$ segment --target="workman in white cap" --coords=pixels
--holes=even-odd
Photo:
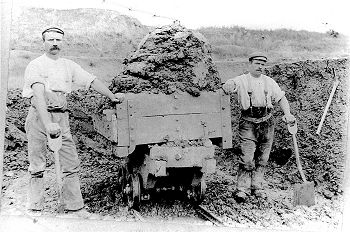
[[[291,114],[289,104],[285,96],[285,93],[272,78],[262,74],[265,65],[267,61],[267,56],[262,53],[253,53],[249,58],[249,72],[228,80],[223,86],[223,90],[227,94],[237,93],[239,103],[241,110],[241,115],[239,121],[239,127],[238,131],[239,135],[241,152],[239,156],[239,165],[235,198],[237,202],[244,202],[250,194],[258,198],[267,198],[263,188],[264,174],[264,170],[267,165],[272,145],[274,134],[274,126],[275,120],[272,114],[275,103],[279,104],[284,114],[283,120],[289,123],[295,121],[295,117]]]
[[[102,82],[93,75],[84,70],[76,63],[68,59],[60,57],[60,53],[64,43],[64,31],[56,27],[50,27],[42,32],[42,37],[45,53],[37,58],[31,61],[26,68],[24,78],[23,97],[31,99],[31,105],[26,119],[25,126],[28,142],[29,174],[30,172],[29,191],[29,210],[32,212],[39,212],[43,209],[44,189],[44,182],[43,177],[46,164],[47,140],[47,135],[62,135],[62,146],[59,152],[61,167],[63,175],[63,182],[62,193],[65,210],[70,213],[75,213],[82,215],[87,212],[84,206],[83,200],[80,188],[80,183],[78,175],[80,163],[75,145],[70,131],[66,95],[72,91],[72,84],[82,87],[86,89],[92,88],[103,95],[107,97],[112,101],[118,103],[122,102],[124,98],[124,94],[120,93],[113,94]]]

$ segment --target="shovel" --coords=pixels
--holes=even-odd
[[[62,192],[62,188],[63,184],[61,176],[61,171],[59,158],[59,154],[58,152],[62,146],[62,137],[60,133],[57,137],[57,135],[48,135],[48,145],[50,149],[54,152],[55,165],[56,177],[58,188],[57,193],[58,191],[58,213],[62,213],[64,212],[64,208]]]
[[[294,195],[293,204],[294,206],[298,205],[302,205],[311,206],[315,204],[315,195],[314,186],[313,182],[311,182],[307,181],[303,171],[302,166],[300,160],[299,153],[296,136],[297,130],[297,125],[295,120],[294,122],[290,123],[287,124],[288,130],[292,135],[297,167],[303,181],[303,183],[301,184],[296,184],[294,188]]]

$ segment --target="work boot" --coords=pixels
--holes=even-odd
[[[31,176],[31,177],[29,180],[29,192],[28,197],[29,203],[28,210],[36,211],[40,211],[43,209],[44,197],[44,178],[42,177],[35,177]]]
[[[81,208],[83,209],[75,210],[66,210],[65,214],[59,217],[66,218],[73,218],[90,219],[98,219],[101,217],[97,214],[96,214],[88,212],[86,208]]]
[[[253,189],[250,191],[252,192],[250,193],[258,199],[267,199],[267,196],[264,190],[262,189]]]
[[[32,217],[37,217],[42,216],[42,210],[38,210],[28,209],[25,213],[25,215]]]
[[[234,197],[237,203],[243,203],[245,202],[247,198],[247,194],[245,192],[241,191],[238,190],[235,194]]]
[[[251,171],[248,171],[243,169],[239,169],[238,171],[237,180],[237,193],[240,192],[242,192],[246,194],[249,193],[249,189],[251,188]]]
[[[263,166],[259,166],[255,168],[256,169],[252,171],[251,186],[252,191],[257,192],[259,192],[263,189],[264,175],[265,168]]]

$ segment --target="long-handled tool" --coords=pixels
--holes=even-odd
[[[335,79],[334,84],[333,82],[333,87],[328,100],[322,116],[318,128],[316,132],[316,134],[320,134],[321,129],[327,113],[332,100],[334,94],[339,83],[339,78],[335,76],[334,68],[332,69],[333,71],[333,75]]]
[[[48,145],[50,149],[54,152],[55,165],[56,177],[58,189],[58,213],[63,213],[64,209],[62,192],[62,188],[63,184],[61,176],[61,171],[59,158],[59,154],[58,152],[62,146],[62,138],[61,134],[58,136],[50,135],[46,136],[48,137]]]
[[[299,172],[304,183],[300,184],[296,184],[294,188],[294,195],[293,204],[294,206],[299,205],[305,205],[310,206],[315,204],[315,195],[314,186],[313,182],[311,182],[307,181],[303,171],[302,166],[300,160],[299,153],[296,136],[297,130],[297,125],[295,120],[293,123],[291,123],[287,124],[288,130],[292,135],[293,139],[293,143],[294,147],[297,166]]]

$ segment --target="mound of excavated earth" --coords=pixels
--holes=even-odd
[[[187,92],[194,96],[198,96],[201,91],[214,91],[220,88],[221,83],[217,69],[213,62],[211,54],[211,46],[207,41],[200,33],[189,30],[177,24],[169,25],[157,29],[148,34],[140,43],[136,51],[130,54],[124,61],[124,68],[123,72],[114,78],[109,88],[113,92],[124,92],[138,93],[143,92],[172,94],[177,91]],[[100,104],[108,104],[107,99]]]

